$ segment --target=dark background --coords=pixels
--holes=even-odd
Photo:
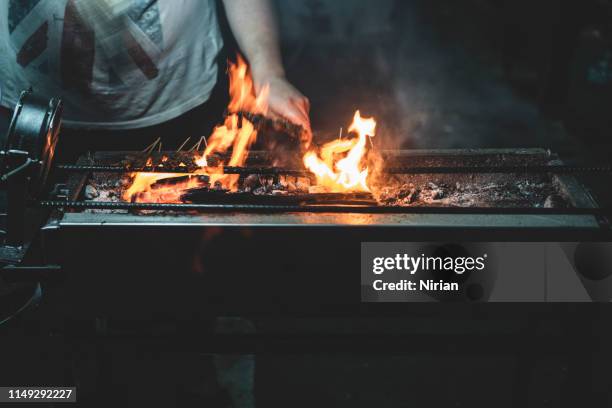
[[[355,109],[377,118],[381,130],[374,140],[378,146],[392,148],[547,147],[569,158],[583,160],[610,160],[612,134],[611,113],[612,92],[611,1],[599,0],[571,1],[434,0],[277,0],[286,66],[290,79],[311,99],[313,127],[320,140],[336,136],[340,126],[347,127]],[[261,319],[254,322],[259,332],[336,333],[382,333],[413,335],[443,346],[409,349],[401,353],[388,352],[382,344],[368,353],[351,352],[350,343],[344,353],[265,355],[257,356],[256,393],[260,406],[408,407],[417,406],[462,407],[506,407],[611,406],[610,349],[612,309],[606,304],[426,305],[414,306],[414,312],[397,319]],[[75,357],[94,367],[95,346],[67,350],[57,333],[36,329],[38,316],[25,320],[33,334],[45,333],[43,337],[30,343],[1,342],[0,372],[4,377],[40,383],[61,382]],[[132,355],[126,364],[119,353],[114,358],[116,383],[154,389],[161,386],[155,373],[164,372],[163,378],[197,378],[206,364],[180,365],[175,362],[180,346],[173,353],[146,351]],[[0,329],[0,336],[21,330],[22,320]],[[226,28],[227,55],[236,53]],[[547,354],[547,344],[532,344],[539,338],[554,339]],[[83,377],[97,378],[93,369],[82,369]],[[197,362],[206,356],[189,354],[188,359]]]
[[[537,1],[471,0],[458,1],[444,0],[380,1],[283,0],[277,2],[281,24],[285,59],[289,77],[312,101],[313,128],[325,135],[336,135],[340,126],[347,126],[356,108],[377,118],[381,129],[376,142],[393,147],[548,147],[570,154],[585,146],[601,145],[610,146],[611,122],[609,112],[612,100],[612,63],[610,30],[612,7],[609,1],[590,0],[584,1],[544,0]]]

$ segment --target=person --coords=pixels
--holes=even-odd
[[[64,103],[62,138],[73,139],[61,144],[73,149],[77,143],[88,150],[110,149],[117,147],[132,149],[146,146],[152,137],[175,135],[174,144],[182,142],[186,136],[203,136],[220,120],[221,108],[216,96],[228,91],[218,80],[223,76],[223,42],[216,0],[9,0],[0,4],[0,87],[3,93],[0,114],[6,116],[17,101],[21,91],[29,88],[45,96],[61,96]],[[256,91],[269,86],[268,104],[271,116],[279,116],[310,130],[308,99],[287,81],[281,58],[277,28],[271,0],[222,0],[230,28],[241,51],[249,63]]]
[[[220,119],[221,105],[216,98],[228,90],[220,80],[223,76],[223,42],[216,0],[8,0],[0,2],[0,86],[3,96],[0,102],[0,122],[5,124],[22,91],[28,89],[47,97],[60,96],[64,103],[63,128],[57,152],[61,156],[71,149],[75,157],[86,150],[140,150],[158,136],[176,146],[188,136],[205,136]],[[287,81],[281,58],[278,33],[271,0],[222,0],[229,25],[239,47],[249,64],[256,92],[268,87],[268,103],[270,115],[284,118],[310,131],[309,100]],[[214,364],[225,368],[217,370],[219,380],[231,385],[235,406],[252,406],[252,358],[235,358],[229,362],[217,356]],[[216,331],[224,332],[224,319],[216,322]],[[232,328],[250,323],[230,320]]]

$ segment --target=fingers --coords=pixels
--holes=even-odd
[[[291,116],[296,122],[306,129],[310,129],[310,124],[309,111],[305,104],[304,99],[297,101],[291,101],[291,103],[288,107],[291,112]]]
[[[310,131],[309,106],[308,100],[304,97],[296,99],[292,98],[286,102],[282,102],[270,106],[273,114],[280,116],[291,122],[302,126],[305,130]]]
[[[273,117],[279,117],[301,126],[303,130],[300,135],[301,146],[305,149],[309,148],[312,141],[312,132],[308,112],[308,103],[306,98],[302,99],[304,100],[292,101],[289,103],[281,105],[280,109],[271,109],[271,113]]]
[[[293,123],[301,126],[304,130],[302,137],[304,142],[309,143],[311,139],[312,135],[310,120],[309,116],[310,108],[310,101],[295,88],[284,78],[277,78],[269,82],[269,115],[272,117],[280,117]]]
[[[310,129],[310,103],[307,97],[301,97],[296,103],[304,119],[306,120],[308,129]]]

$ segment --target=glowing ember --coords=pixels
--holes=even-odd
[[[370,191],[367,183],[368,169],[363,162],[365,156],[367,138],[375,136],[376,124],[374,118],[362,118],[358,110],[348,131],[357,133],[358,138],[348,139],[338,139],[324,145],[320,150],[319,154],[311,151],[305,155],[303,160],[305,167],[315,174],[317,179],[317,184],[332,192],[347,192]]]

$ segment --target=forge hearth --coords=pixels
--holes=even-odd
[[[153,190],[171,189],[170,202],[182,203],[257,204],[332,204],[419,207],[550,208],[566,208],[584,205],[586,193],[582,192],[582,200],[578,200],[575,193],[577,182],[571,177],[544,173],[488,173],[484,172],[453,174],[422,173],[416,174],[384,174],[384,169],[373,176],[372,191],[359,193],[330,193],[316,184],[306,171],[301,175],[297,169],[291,174],[271,174],[249,173],[249,169],[274,168],[267,167],[266,152],[255,152],[238,177],[238,190],[233,192],[223,189],[219,183],[211,184],[209,176],[194,174],[167,174],[151,186]],[[557,158],[544,150],[484,151],[385,152],[384,159],[388,167],[405,166],[434,169],[452,166],[474,167],[525,166],[543,166],[558,163]],[[80,164],[137,169],[162,172],[167,168],[193,170],[197,168],[191,155],[183,153],[158,153],[155,157],[130,153],[99,153],[91,157],[81,159]],[[147,196],[136,196],[129,199],[124,195],[134,179],[133,172],[94,172],[86,181],[83,198],[95,202],[120,202],[146,200]]]
[[[555,155],[542,149],[508,150],[382,151],[384,184],[373,179],[372,195],[311,192],[312,180],[302,171],[288,173],[274,165],[269,153],[252,151],[243,166],[228,170],[238,177],[238,192],[216,191],[212,179],[200,174],[189,175],[208,188],[192,189],[189,202],[141,203],[122,199],[124,190],[130,185],[125,176],[141,168],[126,169],[134,152],[98,152],[82,157],[78,163],[56,166],[61,184],[56,187],[54,196],[35,202],[45,217],[38,232],[37,249],[46,264],[61,266],[61,273],[69,278],[61,294],[65,315],[158,316],[196,312],[213,315],[240,315],[292,313],[337,310],[361,311],[359,292],[344,289],[360,287],[360,247],[366,242],[482,242],[512,242],[529,240],[578,242],[595,237],[609,237],[608,209],[599,206],[571,170],[566,172]],[[174,157],[167,157],[163,185],[185,175],[170,165]],[[279,191],[281,185],[297,184],[301,178],[304,185],[301,191]],[[32,270],[32,274],[53,273],[56,269]],[[411,203],[396,203],[413,196]],[[265,184],[264,194],[254,193]]]
[[[310,225],[339,226],[355,226],[360,225],[435,228],[532,229],[548,228],[598,231],[605,227],[605,212],[574,175],[573,169],[563,165],[555,154],[543,149],[485,149],[476,150],[385,151],[381,153],[384,182],[374,181],[371,193],[331,194],[311,189],[313,180],[303,170],[295,169],[289,172],[269,165],[273,159],[269,152],[252,151],[243,167],[230,169],[239,179],[237,192],[216,190],[205,177],[200,181],[208,187],[191,189],[175,195],[174,203],[140,203],[125,199],[122,194],[130,184],[129,173],[138,170],[134,165],[139,154],[134,152],[99,152],[81,157],[77,164],[58,167],[69,173],[63,200],[42,201],[40,206],[61,209],[61,221],[74,225],[149,225],[181,225],[190,226],[223,225],[258,226],[279,224],[298,227]],[[289,183],[304,185],[295,191],[289,191]],[[167,178],[184,177],[184,174],[168,173]],[[260,185],[247,187],[254,180]],[[163,171],[177,171],[166,166]],[[125,165],[132,165],[128,172]],[[160,159],[166,154],[159,153]]]

